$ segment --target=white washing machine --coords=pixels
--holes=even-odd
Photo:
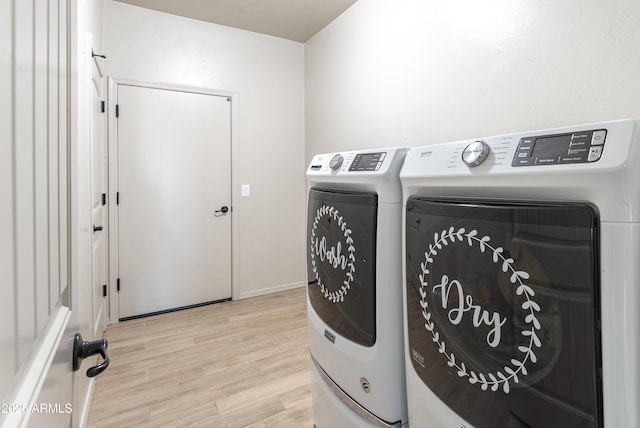
[[[309,341],[312,364],[312,395],[315,426],[319,428],[390,426],[402,426],[406,421],[406,408],[402,330],[402,279],[401,252],[402,193],[398,175],[407,150],[402,147],[315,155],[307,171],[309,189],[307,234],[308,284],[307,296]]]
[[[408,153],[401,174],[404,202],[405,343],[409,422],[412,427],[487,427],[491,428],[606,427],[640,427],[640,137],[637,120],[622,120],[454,142],[413,149]]]

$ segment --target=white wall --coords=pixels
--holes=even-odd
[[[360,0],[346,12],[305,44],[306,84],[306,161],[316,153],[348,149],[400,145],[415,146],[555,126],[640,116],[640,3],[634,0],[538,0],[456,0],[446,1],[424,0]]]
[[[234,276],[234,298],[241,298],[305,284],[305,224],[304,105],[304,46],[300,43],[143,9],[109,0],[105,0],[105,49],[107,74],[112,77],[139,81],[196,87],[235,93],[236,110],[233,166]],[[251,197],[240,198],[241,184],[251,184]]]
[[[92,34],[94,53],[101,54],[104,46],[103,4],[104,0],[83,0],[78,2],[78,31],[80,34],[84,33],[88,33]]]

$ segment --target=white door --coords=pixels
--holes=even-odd
[[[90,390],[85,371],[96,362],[87,360],[75,373],[72,369],[72,355],[75,332],[81,331],[88,340],[90,332],[82,314],[92,301],[83,297],[81,290],[91,284],[89,200],[79,195],[88,194],[90,166],[87,143],[89,138],[81,132],[81,125],[89,121],[90,115],[81,108],[83,95],[88,93],[89,85],[81,86],[80,68],[90,60],[90,46],[80,45],[76,29],[77,3],[60,0],[21,2],[0,0],[0,193],[4,197],[0,209],[0,268],[3,278],[0,312],[0,392],[3,406],[0,413],[0,427],[60,427],[79,426],[85,419]]]
[[[108,236],[107,183],[108,159],[106,145],[104,136],[105,106],[103,95],[104,91],[104,82],[100,57],[91,57],[91,77],[89,90],[91,95],[90,105],[91,119],[91,191],[90,195],[93,240],[92,247],[92,338],[98,338],[102,336],[106,326],[108,282]]]
[[[162,88],[119,84],[117,88],[118,220],[119,319],[231,298],[231,193],[230,189],[231,139],[231,103],[228,97]]]

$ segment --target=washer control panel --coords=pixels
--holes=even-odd
[[[321,174],[337,174],[366,172],[370,173],[373,172],[377,173],[383,170],[383,165],[389,164],[396,155],[397,149],[386,149],[378,151],[346,152],[317,155],[313,158],[312,162],[309,168],[309,172],[315,172]]]
[[[512,167],[529,166],[536,166],[596,162],[601,158],[603,151],[607,133],[607,129],[595,129],[591,130],[560,134],[535,136],[520,138],[512,163]]]
[[[386,152],[376,152],[374,153],[359,153],[355,155],[354,159],[349,168],[349,171],[377,171],[381,167],[384,160],[386,156]]]

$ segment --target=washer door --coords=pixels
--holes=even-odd
[[[599,323],[597,213],[585,204],[507,204],[464,201],[432,200],[413,197],[408,200],[406,214],[406,278],[409,351],[414,370],[427,386],[451,409],[476,427],[596,427],[602,424]]]
[[[309,300],[314,310],[333,332],[356,343],[366,346],[373,346],[376,340],[375,309],[377,202],[377,195],[373,193],[358,193],[324,190],[312,188],[309,194],[308,219],[308,292]]]

